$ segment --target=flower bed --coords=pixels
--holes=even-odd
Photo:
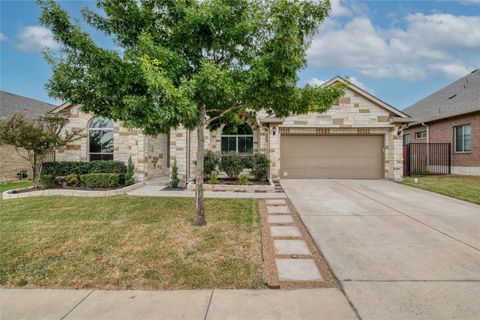
[[[251,184],[244,185],[236,184],[230,184],[218,183],[214,184],[206,183],[204,185],[204,190],[207,191],[220,191],[218,192],[226,191],[255,193],[256,192],[275,192],[275,187],[272,181],[270,179],[269,181],[261,184],[257,184],[256,181],[252,181]],[[191,191],[195,190],[195,182],[191,182],[187,184],[187,190]]]

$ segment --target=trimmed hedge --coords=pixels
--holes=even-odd
[[[255,154],[253,157],[253,167],[251,172],[254,177],[259,180],[266,180],[268,176],[270,167],[270,163],[269,160],[266,155],[262,154]]]
[[[55,177],[52,175],[41,175],[40,177],[40,181],[39,181],[42,186],[47,189],[52,188],[55,186]]]
[[[93,173],[89,174],[84,174],[80,175],[80,181],[86,186],[90,188],[112,188],[119,187],[119,175],[115,173]]]
[[[82,162],[78,161],[74,162],[65,161],[61,162],[47,162],[43,163],[42,171],[42,175],[63,176],[74,174],[81,175],[79,174],[102,173],[108,173],[125,174],[127,171],[127,167],[123,162],[119,161],[98,161]]]

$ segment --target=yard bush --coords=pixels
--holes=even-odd
[[[175,160],[172,167],[171,177],[170,182],[170,186],[173,188],[177,188],[179,184],[180,181],[178,173],[178,168],[176,160]]]
[[[48,189],[49,188],[53,188],[55,185],[55,177],[52,175],[41,175],[40,178],[40,185],[44,188]]]
[[[231,152],[233,153],[226,153],[221,155],[220,164],[220,170],[224,172],[231,178],[236,179],[240,173],[241,173],[244,168],[244,164],[242,156],[237,153]]]
[[[204,170],[206,177],[210,177],[212,173],[216,170],[217,166],[219,163],[219,158],[217,154],[210,150],[205,151],[204,162]]]
[[[249,175],[245,173],[241,173],[239,176],[238,181],[240,185],[246,185],[250,184],[250,177]]]
[[[86,162],[76,161],[74,162],[65,161],[61,162],[44,162],[42,169],[42,175],[64,176],[72,174],[106,173],[114,173],[118,174],[127,172],[127,167],[123,162],[119,161],[94,161]]]
[[[130,156],[128,162],[126,175],[125,173],[124,177],[124,184],[129,185],[131,185],[135,183],[134,176],[134,165],[131,156]]]
[[[64,176],[64,179],[68,186],[78,186],[80,184],[80,180],[77,174],[72,174]]]
[[[267,179],[269,173],[270,165],[269,161],[266,155],[262,154],[255,154],[253,157],[253,165],[251,173],[258,180],[263,180]]]
[[[114,188],[119,186],[119,175],[116,173],[92,173],[90,174],[84,174],[80,175],[80,179],[82,183],[86,186],[90,188]]]

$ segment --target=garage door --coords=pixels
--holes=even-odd
[[[282,135],[281,140],[281,178],[285,179],[290,178],[383,178],[383,136],[316,136]]]

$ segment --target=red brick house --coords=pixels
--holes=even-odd
[[[451,143],[452,174],[465,174],[480,175],[480,69],[476,69],[471,73],[414,104],[403,111],[413,117],[415,121],[408,126],[403,132],[404,138],[404,144],[413,143]]]

